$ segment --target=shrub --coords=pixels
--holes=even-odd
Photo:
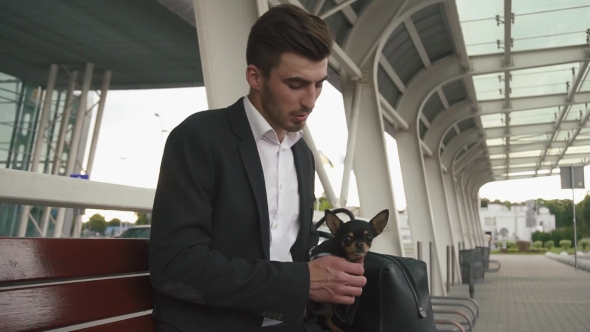
[[[516,246],[518,249],[518,251],[523,252],[529,251],[531,244],[531,242],[527,241],[520,240],[516,242]]]
[[[578,242],[578,243],[582,249],[583,250],[587,250],[590,245],[590,240],[588,239],[583,239]]]
[[[536,241],[533,243],[533,247],[536,249],[540,249],[541,248],[543,243],[541,242],[543,241]]]
[[[550,240],[545,242],[545,247],[549,250],[551,250],[554,246],[554,242]]]
[[[515,249],[516,247],[516,243],[513,241],[506,241],[506,245],[507,249]]]
[[[532,234],[532,241],[534,242],[538,241],[545,242],[551,240],[551,233],[547,233],[537,231]]]
[[[561,248],[564,250],[568,250],[571,245],[571,241],[569,240],[561,240],[559,243]]]

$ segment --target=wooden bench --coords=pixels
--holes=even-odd
[[[0,238],[0,332],[33,331],[47,331],[57,329],[61,331],[107,331],[111,332],[124,331],[155,331],[155,325],[150,313],[153,307],[152,292],[148,269],[148,241],[137,239],[58,239],[36,238]]]

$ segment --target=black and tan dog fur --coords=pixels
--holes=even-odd
[[[382,233],[387,223],[389,215],[389,210],[383,210],[370,220],[369,222],[355,219],[344,223],[335,213],[329,210],[325,210],[326,224],[334,238],[332,238],[323,242],[311,251],[311,258],[315,257],[321,254],[329,254],[347,259],[348,261],[361,263],[371,247],[373,240]],[[324,304],[310,303],[309,311],[312,315],[324,317],[326,325],[334,332],[344,332],[333,324],[332,317],[334,313],[332,304]]]

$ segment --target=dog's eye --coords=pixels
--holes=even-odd
[[[372,241],[373,239],[373,237],[371,236],[366,236],[366,241]]]

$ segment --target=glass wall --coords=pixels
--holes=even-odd
[[[0,73],[0,167],[25,171],[31,170],[31,162],[42,105],[44,92],[43,87]],[[60,127],[63,121],[61,116],[65,106],[66,91],[56,88],[52,97],[52,105],[38,168],[33,171],[51,174]],[[22,206],[14,205],[0,204],[0,236],[17,236]],[[60,162],[56,165],[59,175],[65,175],[65,167],[69,152],[69,144],[79,105],[79,98],[75,96],[72,105],[72,111],[67,123],[68,128],[62,155]],[[77,166],[75,172],[79,172],[84,155],[90,120],[88,115],[83,128]],[[31,216],[40,224],[43,207],[32,207]],[[29,222],[26,236],[39,236],[40,232],[33,222]],[[71,223],[71,212],[69,211],[64,233],[69,234],[68,230]],[[53,223],[50,219],[48,230],[48,234],[52,233]],[[58,209],[52,209],[51,214],[54,218]]]

